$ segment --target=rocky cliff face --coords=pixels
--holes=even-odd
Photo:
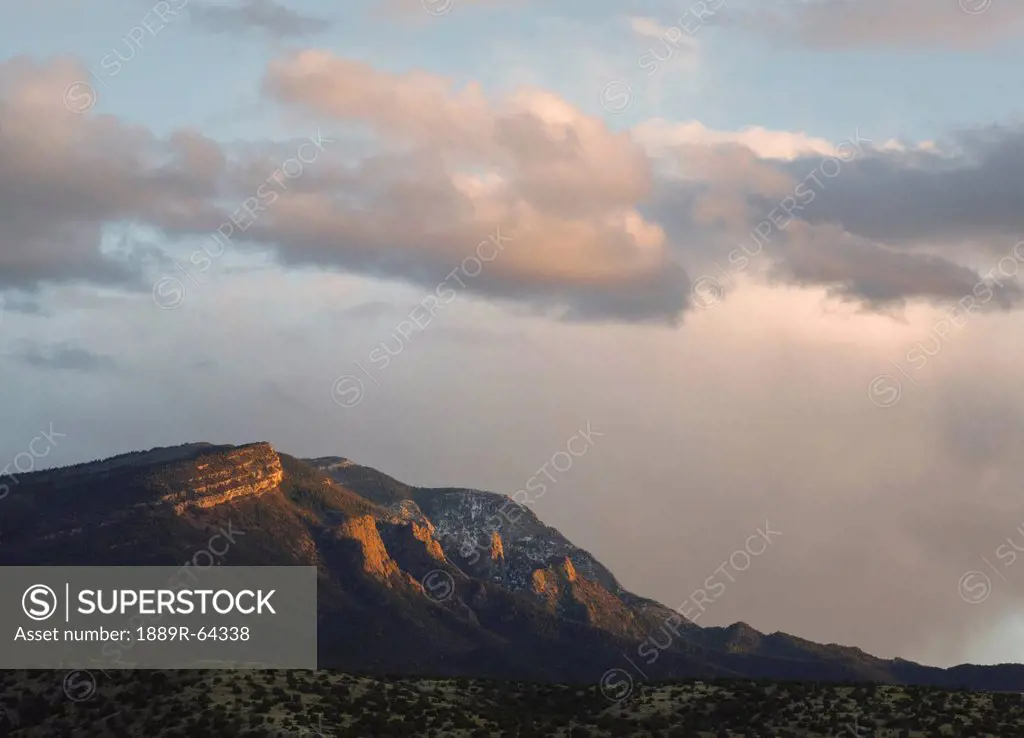
[[[615,634],[643,638],[643,633],[671,616],[679,617],[667,608],[627,593],[609,571],[588,552],[572,544],[557,529],[544,525],[531,510],[503,495],[470,489],[452,488],[433,489],[411,487],[339,456],[305,460],[353,490],[388,506],[393,522],[417,524],[431,540],[436,561],[447,560],[467,576],[531,598],[551,613],[601,627]],[[384,539],[394,541],[394,533]]]
[[[247,497],[257,497],[278,487],[283,477],[280,457],[268,443],[236,447],[197,443],[132,453],[100,461],[23,475],[18,479],[17,493],[4,502],[5,543],[27,546],[76,539],[94,529],[109,531],[111,550],[130,545],[130,540],[118,540],[115,531],[125,531],[147,517],[159,515],[159,510],[170,509],[176,516],[186,516],[195,510],[208,509]]]
[[[283,469],[277,452],[267,443],[255,443],[219,453],[202,456],[187,465],[182,475],[184,479],[176,480],[182,490],[163,496],[162,501],[173,503],[175,511],[180,514],[191,508],[208,508],[228,502],[242,496],[256,497],[279,486],[283,478]]]
[[[358,555],[361,560],[362,571],[366,574],[384,581],[392,581],[400,578],[401,570],[388,551],[377,527],[377,521],[374,517],[367,515],[345,521],[337,530],[337,536],[355,543],[358,548]]]

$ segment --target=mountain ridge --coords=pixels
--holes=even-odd
[[[220,525],[244,531],[224,558],[227,565],[317,565],[324,573],[320,594],[321,666],[357,672],[595,682],[622,663],[624,654],[654,655],[642,667],[653,678],[736,677],[884,682],[1024,691],[1024,665],[961,665],[944,670],[899,659],[878,659],[852,646],[818,644],[783,632],[764,634],[741,622],[727,627],[699,627],[674,610],[623,588],[610,569],[507,495],[456,487],[414,487],[343,457],[295,458],[264,443],[214,445],[205,442],[150,449],[23,475],[0,511],[7,518],[0,562],[5,565],[148,565],[176,563]],[[430,581],[450,584],[442,598]]]

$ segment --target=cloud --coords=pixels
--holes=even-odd
[[[402,307],[394,303],[377,300],[366,301],[339,310],[336,317],[344,319],[352,319],[369,322],[378,321],[389,316],[401,315]]]
[[[927,0],[791,0],[786,3],[759,3],[756,10],[743,12],[739,17],[746,26],[787,41],[791,40],[821,51],[859,47],[885,47],[934,46],[964,49],[1020,37],[1024,34],[1024,7],[1020,3],[977,0],[938,2]],[[980,12],[967,12],[965,8]]]
[[[636,62],[640,68],[646,70],[648,75],[654,75],[664,63],[679,70],[692,73],[696,70],[701,47],[694,34],[696,29],[691,24],[681,20],[682,26],[664,26],[654,17],[634,17],[627,18],[631,29],[637,37],[656,40],[638,58]]]
[[[691,275],[717,257],[746,265],[763,254],[760,273],[803,286],[823,286],[840,298],[885,311],[913,299],[946,304],[972,294],[984,277],[977,267],[999,248],[997,241],[1019,217],[1009,195],[1024,149],[1017,129],[961,134],[958,150],[928,142],[910,146],[891,141],[876,143],[856,132],[849,141],[833,142],[804,133],[751,127],[738,131],[713,131],[698,122],[649,121],[619,135],[549,93],[527,89],[493,103],[474,84],[455,90],[443,79],[417,72],[399,76],[320,52],[306,52],[274,63],[264,88],[281,102],[341,121],[364,124],[384,144],[402,143],[400,181],[365,187],[372,192],[416,192],[418,196],[401,200],[403,216],[423,234],[437,229],[433,216],[447,212],[450,222],[467,223],[484,211],[531,233],[530,244],[487,276],[492,294],[524,294],[523,276],[537,282],[556,272],[564,280],[556,289],[565,317],[677,318],[686,307],[678,288],[683,264]],[[1007,309],[1019,303],[1020,289],[1010,282],[995,289],[987,307]],[[955,240],[955,247],[935,253],[936,234]],[[593,275],[604,273],[599,296],[588,288]],[[941,191],[960,199],[955,208],[935,197]],[[756,253],[749,253],[749,236],[758,228],[769,231],[753,238]],[[748,251],[732,257],[741,242],[748,242]],[[377,206],[399,211],[383,197]],[[371,170],[357,174],[365,186]],[[981,237],[981,246],[963,240]],[[906,229],[901,239],[896,218]]]
[[[117,365],[113,358],[103,354],[95,353],[88,349],[65,342],[46,345],[27,340],[21,342],[21,348],[10,355],[14,358],[36,368],[85,372],[95,372],[114,369]]]
[[[164,137],[109,116],[70,113],[61,96],[86,71],[68,59],[39,64],[20,57],[0,66],[6,117],[0,148],[0,288],[32,289],[44,283],[77,281],[149,289],[155,262],[166,260],[160,238],[112,244],[112,227],[131,221],[166,239],[205,238],[231,219],[245,201],[259,206],[247,228],[235,228],[229,246],[240,254],[258,247],[290,265],[310,265],[415,284],[431,293],[460,273],[461,288],[478,296],[516,301],[559,319],[678,323],[691,305],[691,276],[726,263],[769,279],[822,287],[871,309],[888,309],[909,300],[952,302],[970,293],[1013,244],[1005,241],[1024,229],[1012,192],[1024,175],[1024,127],[1010,126],[962,132],[945,142],[913,144],[867,140],[832,142],[812,134],[750,127],[736,131],[715,131],[697,122],[649,121],[619,132],[548,91],[524,87],[492,99],[474,82],[458,88],[443,77],[416,71],[398,74],[321,51],[305,51],[271,61],[262,80],[264,94],[284,107],[328,124],[315,159],[275,187],[271,179],[300,144],[286,141],[221,144],[194,130],[177,130]],[[1004,309],[1016,305],[1020,294],[1010,279],[987,305]],[[269,182],[274,199],[253,197]],[[509,245],[492,252],[496,232]]]
[[[275,190],[272,208],[263,199],[256,222],[242,234],[235,228],[232,247],[273,249],[285,263],[319,265],[416,283],[432,291],[481,250],[490,261],[465,287],[475,293],[520,300],[565,317],[675,321],[686,306],[688,279],[670,259],[660,227],[641,219],[634,206],[651,187],[649,160],[626,134],[617,134],[549,93],[526,89],[494,108],[475,87],[450,95],[443,80],[425,74],[393,75],[312,51],[273,64],[266,85],[280,99],[348,123],[364,121],[379,140],[371,153],[359,142],[340,143],[319,165],[307,164],[299,181],[281,176],[282,161],[296,156],[297,144],[278,142],[224,146],[193,130],[178,130],[163,138],[113,117],[71,113],[61,95],[88,75],[69,59],[40,64],[19,57],[0,67],[7,113],[0,148],[5,164],[0,178],[0,285],[27,289],[47,282],[78,281],[138,288],[160,251],[141,242],[111,249],[108,236],[113,223],[133,222],[170,238],[207,237],[268,182]],[[516,244],[495,257],[487,240],[499,232]],[[276,171],[282,184],[269,183]]]
[[[751,126],[738,131],[716,131],[708,128],[698,121],[676,122],[656,117],[632,128],[633,136],[645,146],[652,156],[661,157],[681,146],[716,146],[724,144],[734,144],[748,149],[759,158],[789,160],[812,154],[833,155],[837,152],[835,144],[823,138],[811,136],[802,132],[774,131],[758,126]]]
[[[316,33],[326,30],[331,25],[330,21],[322,18],[304,15],[272,0],[241,0],[239,5],[230,7],[191,5],[191,17],[194,22],[209,31],[219,33],[245,32],[252,30],[259,30],[279,39]]]
[[[423,20],[445,16],[458,7],[469,7],[482,8],[508,6],[520,7],[529,4],[530,0],[383,0],[378,9],[388,15],[409,20]]]
[[[662,120],[639,125],[635,135],[662,163],[647,217],[662,226],[695,275],[699,263],[704,269],[766,272],[770,278],[807,286],[826,286],[836,295],[874,309],[888,309],[914,299],[940,303],[952,302],[994,286],[992,296],[984,301],[989,308],[1010,308],[1018,303],[1022,293],[1012,278],[1019,269],[1016,257],[1005,260],[1024,224],[1012,201],[1013,183],[1024,174],[1024,128],[1006,127],[958,134],[955,146],[876,144],[857,132],[844,142],[832,143],[800,133],[748,129],[737,132],[713,132],[696,123],[674,125]],[[1003,276],[992,274],[1000,263]]]
[[[835,226],[815,227],[796,221],[787,232],[784,243],[779,244],[781,253],[779,272],[797,284],[829,287],[832,294],[844,299],[862,302],[867,306],[882,310],[914,298],[933,302],[954,304],[970,296],[978,306],[1007,309],[1017,306],[1024,294],[1018,285],[1010,281],[992,283],[975,270],[926,253],[910,253],[852,235]],[[992,290],[991,295],[984,292],[983,285]]]
[[[495,226],[516,239],[473,283],[484,292],[523,299],[567,317],[617,317],[675,321],[685,308],[688,283],[682,270],[672,261],[661,229],[637,213],[652,184],[650,160],[628,134],[611,132],[601,120],[585,114],[550,92],[523,88],[499,101],[488,100],[477,84],[454,90],[446,79],[420,72],[392,74],[321,51],[308,51],[273,62],[263,83],[266,92],[284,104],[343,123],[362,125],[373,137],[377,153],[363,157],[332,182],[331,188],[293,214],[306,225],[281,245],[282,258],[371,268],[382,274],[421,274],[425,286],[452,271]]]
[[[100,284],[139,285],[143,269],[138,253],[108,252],[101,247],[106,225],[135,218],[169,229],[214,214],[208,199],[217,192],[215,181],[225,165],[217,145],[196,132],[181,131],[162,141],[143,128],[124,124],[109,116],[75,115],[62,100],[80,101],[94,94],[79,81],[89,76],[80,65],[65,59],[40,64],[21,56],[0,64],[0,99],[4,108],[3,135],[0,142],[0,288],[32,288],[44,282],[86,281]]]
[[[839,223],[852,232],[870,238],[909,242],[926,240],[946,243],[996,236],[1024,236],[1024,216],[1016,194],[1024,177],[1024,126],[1018,124],[956,133],[947,143],[910,152],[891,149],[863,161],[852,162],[823,192],[813,211],[808,211],[808,218]],[[809,160],[800,163],[806,169]]]

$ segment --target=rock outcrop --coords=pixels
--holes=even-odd
[[[367,515],[347,520],[338,527],[337,534],[338,538],[352,540],[357,546],[362,562],[362,571],[369,576],[385,581],[400,578],[401,570],[388,551],[378,529],[376,519],[372,516]]]
[[[275,450],[267,443],[255,443],[227,451],[200,457],[191,463],[193,473],[182,480],[183,490],[164,496],[164,501],[172,503],[179,514],[191,507],[208,508],[226,503],[243,496],[257,497],[279,486],[284,476],[280,459]]]

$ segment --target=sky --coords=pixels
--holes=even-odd
[[[609,566],[627,588],[677,608],[712,578],[727,585],[697,620],[702,626],[736,622],[935,665],[1024,661],[1024,494],[1024,392],[1020,389],[1024,176],[1024,5],[1006,0],[638,0],[626,6],[604,0],[354,0],[341,4],[302,0],[42,0],[0,8],[0,467],[12,496],[17,473],[164,445],[266,441],[295,456],[345,456],[413,484],[475,487],[513,495],[541,472],[553,476],[545,494],[529,501],[538,515]],[[741,571],[735,554],[766,524],[780,534]],[[593,441],[576,457],[562,453],[581,430]]]

